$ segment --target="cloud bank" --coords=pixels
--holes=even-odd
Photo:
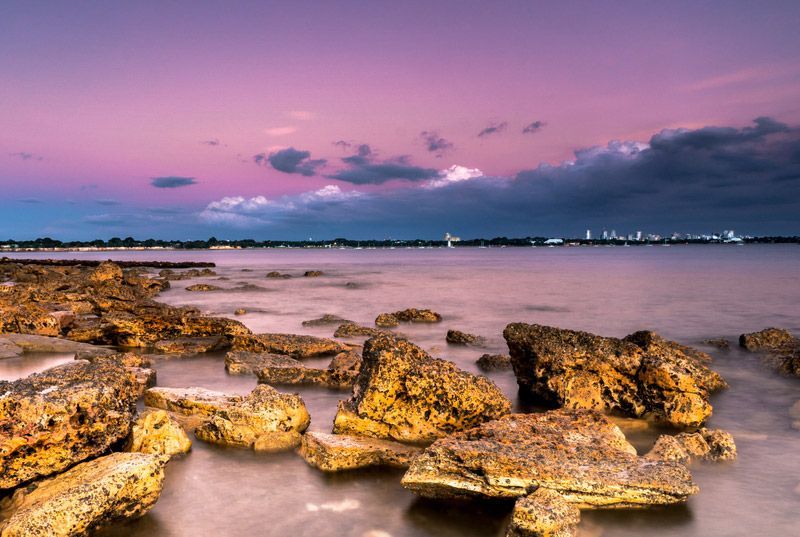
[[[157,188],[177,188],[198,184],[194,177],[170,176],[164,176],[162,177],[157,177],[151,178],[151,185]]]

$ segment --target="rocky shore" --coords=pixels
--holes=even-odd
[[[311,466],[329,474],[380,466],[406,469],[400,484],[422,498],[514,502],[508,536],[576,536],[582,509],[634,508],[681,503],[699,492],[688,466],[693,461],[726,461],[736,458],[734,438],[726,432],[702,427],[712,414],[709,396],[727,386],[707,354],[643,330],[620,339],[535,324],[511,323],[503,331],[510,355],[483,354],[476,364],[486,372],[512,367],[522,397],[543,406],[530,413],[512,412],[512,402],[491,379],[462,370],[455,363],[433,357],[406,337],[389,330],[403,323],[442,323],[444,316],[430,310],[411,308],[378,315],[373,329],[330,314],[307,322],[304,326],[337,326],[335,338],[366,337],[363,347],[328,338],[286,333],[254,333],[238,321],[159,303],[154,298],[173,281],[202,275],[173,272],[177,265],[147,264],[160,274],[107,262],[97,264],[21,263],[5,259],[0,267],[0,359],[22,357],[28,352],[73,352],[77,360],[13,382],[0,381],[0,511],[0,536],[80,535],[145,514],[159,500],[169,459],[191,456],[192,438],[202,442],[267,453],[295,450]],[[252,376],[255,388],[245,395],[214,391],[202,386],[157,386],[152,359],[225,351],[221,374]],[[283,390],[291,385],[313,385],[323,389],[350,390],[340,400],[330,432],[308,431],[312,417],[301,396]],[[767,332],[742,337],[743,347],[774,356],[790,372],[799,348],[793,335]],[[646,455],[640,455],[613,420],[620,414],[645,423],[650,419],[675,429],[661,437]],[[466,349],[483,346],[486,338],[451,329],[442,338]],[[307,271],[305,277],[323,277],[320,271]],[[186,288],[210,291],[208,283]],[[329,365],[313,366],[321,357]]]

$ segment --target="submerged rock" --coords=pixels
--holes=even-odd
[[[56,367],[13,382],[0,381],[0,489],[12,488],[31,480],[57,473],[81,461],[103,454],[113,445],[127,437],[133,417],[138,391],[133,377],[124,367],[105,361],[94,364],[81,361]]]
[[[298,359],[335,354],[348,350],[348,346],[331,339],[305,335],[273,333],[267,333],[235,338],[233,342],[233,350],[287,355]]]
[[[703,340],[703,343],[710,346],[715,347],[721,350],[730,350],[730,343],[727,339],[723,338],[712,338],[710,339]]]
[[[192,443],[181,425],[164,410],[148,410],[139,416],[134,424],[126,451],[172,456],[189,452]]]
[[[88,535],[105,526],[142,516],[157,502],[162,490],[166,457],[140,453],[114,453],[91,461],[82,463],[55,477],[34,483],[17,489],[1,514],[0,533],[3,537],[67,537]]]
[[[484,371],[493,371],[511,369],[512,367],[511,358],[509,355],[497,354],[483,354],[476,362],[479,368]]]
[[[782,374],[790,376],[800,377],[800,339],[794,336],[786,330],[775,328],[768,328],[758,332],[742,334],[739,339],[739,344],[749,351],[763,353],[766,363]]]
[[[199,284],[194,284],[186,287],[186,291],[195,292],[200,292],[219,291],[223,289],[218,286],[211,284],[197,283]]]
[[[324,314],[323,316],[314,319],[308,320],[301,322],[302,326],[308,326],[312,327],[346,323],[352,323],[352,321],[343,318],[337,315],[331,314]]]
[[[364,345],[361,369],[350,399],[340,403],[334,422],[335,433],[410,441],[428,441],[506,414],[510,411],[511,404],[494,384],[486,378],[473,375],[457,368],[453,363],[431,357],[421,349],[405,340],[382,334],[369,340]]]
[[[267,279],[268,278],[277,279],[287,279],[291,278],[291,274],[284,274],[277,271],[271,271],[266,274]]]
[[[382,327],[393,327],[397,326],[402,322],[408,322],[431,323],[440,322],[442,319],[441,315],[428,309],[422,309],[411,308],[399,311],[392,313],[382,313],[378,315],[375,321],[376,325]]]
[[[685,464],[694,459],[713,461],[724,461],[737,459],[737,449],[732,435],[725,431],[717,429],[714,430],[703,428],[695,432],[672,435],[661,435],[657,440],[653,448],[644,456],[649,459],[658,460],[676,461]]]
[[[456,330],[448,330],[446,337],[447,343],[458,345],[467,345],[480,346],[485,344],[485,338],[476,335],[463,332]]]
[[[674,426],[685,427],[700,426],[711,414],[712,408],[707,399],[712,392],[726,387],[724,380],[704,364],[711,358],[704,353],[664,339],[652,332],[638,332],[623,339],[603,337],[587,333],[544,326],[515,323],[507,326],[503,334],[509,347],[515,374],[522,393],[548,404],[570,408],[586,408],[606,411],[616,410],[635,417],[648,415]]]
[[[234,310],[234,315],[240,316],[241,315],[245,315],[247,312],[248,311],[244,308],[238,308]]]
[[[375,336],[389,333],[388,331],[364,326],[351,322],[345,322],[338,327],[334,333],[334,337],[342,338],[357,337],[373,337]]]
[[[549,489],[540,487],[530,494],[519,499],[515,504],[510,525],[507,532],[506,537],[573,537],[577,535],[577,526],[580,521],[580,511],[576,506],[566,501],[562,495]]]
[[[628,443],[620,429],[599,413],[594,411],[561,409],[539,414],[513,414],[436,441],[414,460],[402,480],[403,487],[423,496],[434,498],[518,498],[540,488],[560,493],[565,501],[581,508],[632,507],[683,502],[698,490],[685,466],[675,462],[656,461],[637,456],[634,447]]]
[[[413,458],[421,452],[422,448],[385,440],[347,435],[330,434],[317,432],[306,432],[303,436],[300,452],[301,456],[312,466],[326,472],[335,472],[375,466],[385,466],[403,468],[407,468]]]
[[[319,277],[324,275],[323,271],[317,270],[310,270],[305,272],[303,276],[306,277]]]

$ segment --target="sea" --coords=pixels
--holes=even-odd
[[[800,399],[800,379],[783,378],[737,345],[738,334],[775,326],[800,334],[800,245],[677,245],[673,246],[496,248],[298,249],[20,253],[16,257],[215,262],[217,276],[176,281],[157,298],[166,304],[195,306],[207,314],[236,318],[255,332],[284,332],[331,337],[336,326],[304,327],[301,322],[331,313],[370,326],[378,314],[412,307],[433,309],[444,316],[440,324],[405,324],[398,329],[432,355],[453,361],[465,370],[480,374],[474,362],[482,353],[508,353],[501,331],[510,322],[530,322],[620,337],[643,328],[711,353],[714,367],[731,386],[711,399],[715,410],[707,426],[732,432],[740,453],[736,462],[692,464],[691,471],[701,490],[684,505],[638,510],[583,511],[580,532],[581,537],[774,536],[800,535],[800,417],[790,410]],[[163,494],[154,508],[143,518],[103,530],[103,536],[195,537],[200,536],[425,537],[498,537],[504,535],[512,504],[485,502],[436,502],[419,498],[400,487],[401,470],[376,469],[327,475],[309,466],[295,453],[265,454],[195,442],[190,454],[169,462]],[[221,353],[157,361],[159,387],[200,387],[245,395],[256,386],[255,377],[226,375]],[[302,395],[312,417],[311,430],[330,432],[337,402],[349,393],[314,387],[280,387]],[[13,379],[71,360],[73,356],[30,354],[0,361],[0,379]],[[646,452],[663,430],[630,419],[619,423],[641,454]],[[449,328],[485,336],[484,348],[450,346],[444,339]],[[512,371],[486,373],[522,411]],[[202,282],[218,285],[222,291],[187,292],[185,286]],[[732,345],[727,351],[702,343],[710,338],[726,338]],[[269,271],[289,272],[291,279],[266,279]],[[322,270],[322,277],[302,277],[307,270]],[[328,359],[313,359],[308,365],[326,367]],[[233,316],[239,307],[248,313]]]

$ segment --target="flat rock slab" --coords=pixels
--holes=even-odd
[[[153,347],[156,353],[167,354],[196,354],[210,352],[222,349],[228,347],[229,343],[224,337],[218,336],[210,336],[206,337],[185,337],[163,340],[156,342]]]
[[[1,513],[3,520],[0,524],[0,536],[5,537],[68,537],[91,534],[95,530],[108,525],[139,517],[147,512],[157,502],[162,490],[166,457],[137,453],[115,453],[88,462],[84,462],[57,476],[17,489],[9,502],[10,508]]]
[[[580,508],[635,507],[683,502],[698,490],[685,466],[675,462],[652,461],[638,456],[621,431],[600,413],[586,410],[555,410],[541,414],[514,414],[436,441],[414,460],[402,480],[403,487],[423,496],[434,498],[519,498],[540,487],[559,493],[566,501]]]
[[[335,340],[306,335],[270,333],[242,337],[238,337],[233,340],[232,349],[246,351],[287,355],[299,359],[336,354],[348,350],[348,346]]]
[[[415,456],[422,452],[422,448],[391,441],[347,435],[339,435],[316,432],[305,432],[300,451],[301,456],[312,466],[326,472],[336,472],[376,466],[384,466],[402,468],[407,468]]]
[[[83,460],[103,454],[112,446],[127,437],[133,417],[139,389],[133,375],[122,366],[106,362],[93,364],[83,361],[76,361],[12,382],[0,381],[0,483],[0,489],[12,488],[31,480],[57,473]]]
[[[364,345],[361,369],[353,389],[353,396],[347,401],[341,402],[334,423],[334,433],[390,439],[409,442],[430,441],[458,430],[463,430],[506,414],[510,411],[511,403],[489,379],[462,371],[451,362],[430,357],[426,352],[406,340],[382,334],[369,340]]]
[[[503,334],[509,346],[514,371],[522,394],[555,406],[620,411],[632,417],[649,416],[677,427],[693,427],[701,425],[713,412],[708,399],[710,394],[727,386],[724,380],[705,364],[711,359],[707,354],[665,339],[652,332],[638,332],[621,339],[597,336],[593,334],[545,326],[516,323],[507,326]]]
[[[158,408],[185,415],[194,415],[209,416],[220,409],[240,403],[244,396],[228,394],[199,387],[182,388],[156,387],[146,390],[144,400],[146,406]]]
[[[28,334],[22,334],[8,333],[6,334],[0,334],[0,359],[19,356],[25,352],[77,353],[80,352],[102,353],[113,352],[105,348],[60,338]]]

